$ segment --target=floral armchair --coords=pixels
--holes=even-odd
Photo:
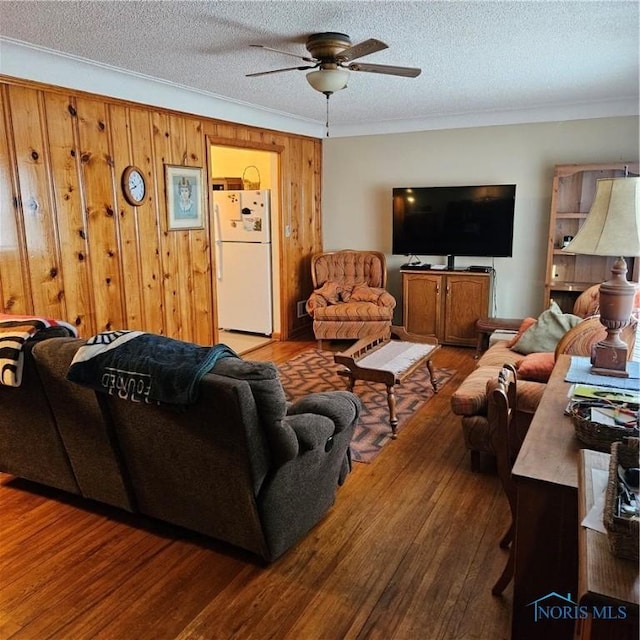
[[[313,319],[313,330],[320,347],[323,339],[356,339],[381,334],[390,336],[393,314],[396,303],[395,298],[386,291],[386,262],[384,254],[374,251],[344,250],[313,255],[311,262],[312,281],[314,289],[306,304],[306,310]]]

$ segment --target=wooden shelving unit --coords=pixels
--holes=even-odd
[[[545,309],[549,304],[551,299],[555,300],[565,312],[571,312],[576,298],[584,291],[594,284],[600,283],[608,279],[615,257],[592,256],[573,254],[562,251],[565,236],[575,236],[586,218],[594,198],[597,179],[630,176],[638,176],[640,164],[631,162],[620,163],[557,165],[554,174],[549,230],[544,299]],[[640,260],[632,257],[626,257],[629,270],[628,278],[637,282],[640,265]]]

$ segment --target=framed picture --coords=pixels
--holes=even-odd
[[[199,229],[204,228],[203,213],[204,209],[203,172],[202,168],[171,165],[165,165],[165,173],[168,225],[168,230]]]

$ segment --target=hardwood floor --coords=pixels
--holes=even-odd
[[[473,350],[442,347],[433,364],[457,369],[456,377],[414,416],[395,441],[389,443],[372,464],[356,464],[328,515],[306,538],[272,565],[264,566],[245,553],[189,532],[99,505],[0,474],[0,640],[84,639],[127,640],[295,640],[390,639],[403,640],[477,639],[496,640],[509,637],[511,588],[500,598],[492,597],[490,588],[503,569],[507,554],[497,546],[508,522],[508,506],[494,473],[471,473],[458,418],[450,412],[450,394],[474,367]],[[282,362],[315,342],[272,343],[245,357]]]

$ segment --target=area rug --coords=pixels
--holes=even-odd
[[[386,389],[385,384],[356,381],[354,392],[362,401],[362,412],[351,443],[352,457],[353,461],[370,463],[391,438]],[[333,353],[312,349],[303,352],[278,367],[282,383],[288,400],[293,401],[310,393],[334,390],[346,390],[348,381],[336,373],[344,366],[334,363]],[[400,433],[408,418],[433,396],[433,391],[426,366],[421,367],[400,385],[395,386],[396,410],[398,421],[397,432]],[[452,369],[434,368],[438,391],[442,388],[456,372]]]

